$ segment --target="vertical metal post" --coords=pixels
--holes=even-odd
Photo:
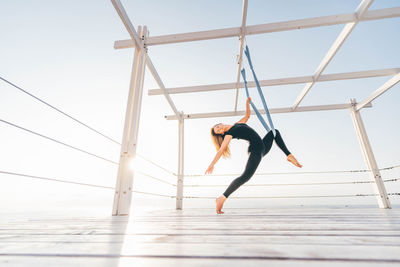
[[[129,215],[132,193],[132,188],[134,172],[131,167],[134,161],[136,154],[136,149],[141,107],[143,84],[145,70],[146,50],[145,48],[136,47],[135,51],[133,64],[132,68],[130,86],[125,118],[125,123],[121,148],[120,157],[117,180],[115,191],[112,215]],[[143,29],[139,26],[138,31],[141,38],[146,39],[148,35],[146,25]]]
[[[176,204],[176,209],[178,210],[182,210],[183,194],[183,188],[184,166],[184,119],[183,112],[181,112],[180,115],[178,122],[179,122],[178,129],[179,127],[179,132],[178,153],[178,170],[177,183]]]
[[[373,153],[362,119],[360,113],[356,108],[356,104],[357,104],[355,99],[351,99],[352,108],[350,109],[353,121],[361,148],[363,152],[365,161],[368,167],[371,172],[371,179],[376,183],[373,183],[373,187],[376,194],[378,194],[377,199],[380,208],[391,208],[390,200],[389,200],[384,183],[383,184],[382,178]]]

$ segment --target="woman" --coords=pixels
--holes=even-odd
[[[221,123],[217,124],[211,128],[211,134],[212,140],[217,150],[217,152],[213,160],[204,174],[211,174],[213,170],[214,166],[221,156],[225,158],[230,156],[229,144],[232,138],[243,139],[249,141],[249,145],[248,149],[249,157],[243,174],[234,180],[232,182],[223,194],[216,199],[216,212],[219,214],[225,213],[221,210],[225,201],[229,196],[232,193],[251,178],[255,172],[263,156],[265,156],[270,150],[274,139],[278,146],[287,156],[287,160],[296,166],[301,168],[302,166],[288,150],[277,128],[275,137],[272,130],[267,133],[263,139],[250,127],[246,123],[250,116],[250,103],[251,99],[249,96],[246,102],[246,114],[243,118],[233,125],[226,125]]]

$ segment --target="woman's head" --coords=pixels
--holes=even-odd
[[[225,127],[224,128],[225,125],[221,123],[218,123],[211,128],[211,138],[214,145],[217,151],[219,150],[222,144],[224,138],[223,135]],[[222,157],[226,158],[230,157],[230,150],[228,145],[224,151],[223,150]]]
[[[224,133],[225,125],[221,123],[219,123],[213,126],[214,133],[219,134],[223,135],[222,134]]]

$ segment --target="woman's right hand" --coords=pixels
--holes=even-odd
[[[211,174],[213,171],[214,166],[210,165],[207,169],[205,173],[206,174]]]
[[[248,97],[246,101],[246,105],[247,104],[251,101],[251,97]]]

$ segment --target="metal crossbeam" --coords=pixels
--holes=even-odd
[[[400,73],[393,77],[388,81],[380,87],[364,100],[359,103],[356,107],[356,111],[360,110],[361,109],[378,97],[384,93],[399,82],[400,80]]]
[[[390,69],[384,69],[372,70],[353,72],[341,73],[327,74],[321,75],[317,82],[335,81],[340,80],[355,79],[386,76],[391,76],[400,73],[400,68],[392,68]],[[215,84],[196,86],[183,87],[167,88],[166,90],[167,94],[176,94],[185,93],[202,92],[224,90],[235,89],[237,84],[238,83],[223,83],[219,84]],[[263,80],[259,81],[260,86],[271,86],[284,85],[306,83],[311,82],[313,78],[312,76],[299,76],[295,77],[281,78],[275,79]],[[159,95],[163,94],[163,90],[157,89],[148,89],[148,95]],[[255,82],[248,82],[248,87],[256,87]],[[239,82],[239,88],[244,88],[244,84]]]
[[[246,26],[245,29],[246,35],[251,35],[285,31],[334,25],[349,23],[356,21],[355,13],[348,13],[344,14],[338,14],[334,15],[302,19],[278,22]],[[193,32],[149,37],[149,41],[145,44],[149,46],[155,45],[159,45],[206,40],[225,38],[239,37],[241,34],[241,27],[233,27],[231,28],[217,29],[213,30]],[[400,17],[400,7],[395,7],[393,8],[388,8],[375,10],[366,12],[358,21],[366,21],[383,19],[387,18]],[[134,47],[134,43],[131,39],[115,41],[114,46],[115,49],[121,49]]]
[[[299,107],[294,111],[291,107],[279,108],[275,108],[269,109],[270,114],[285,113],[301,112],[316,111],[321,111],[334,110],[347,109],[352,108],[352,104],[348,103],[346,104],[320,105],[310,106],[303,106]],[[233,111],[221,112],[200,113],[190,114],[184,114],[184,119],[191,119],[210,118],[225,117],[242,116],[246,113],[243,109],[242,111],[238,111],[234,112]],[[173,115],[168,115],[164,117],[168,120],[177,120],[180,118]],[[262,114],[266,114],[264,110],[258,111]],[[373,107],[369,104],[364,107]],[[251,111],[251,114],[255,114],[254,111]]]
[[[129,47],[136,47],[143,48],[143,42],[139,36],[138,35],[123,6],[120,0],[111,0],[112,3],[114,7],[121,19],[131,38],[131,39],[128,40],[133,44]]]
[[[162,81],[151,60],[148,55],[147,53],[147,58],[146,63],[155,80],[161,89],[162,94],[164,95],[166,99],[174,113],[178,116],[179,113],[176,107],[168,93],[163,82]]]
[[[315,83],[319,78],[322,73],[336,54],[339,49],[358,23],[358,22],[362,17],[369,7],[372,4],[373,0],[363,0],[359,5],[354,13],[355,19],[353,22],[347,23],[337,38],[332,45],[327,53],[314,73],[312,82],[307,83],[303,90],[297,98],[292,108],[296,109]]]

